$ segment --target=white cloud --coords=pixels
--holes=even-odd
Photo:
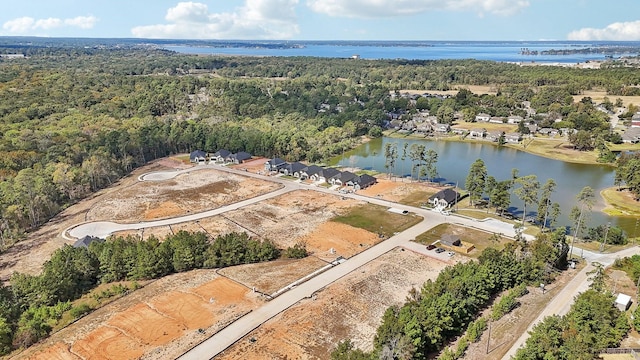
[[[640,19],[639,21],[627,22],[621,22],[613,23],[601,29],[595,28],[584,28],[570,32],[567,37],[570,40],[580,40],[584,41],[599,40],[624,41],[636,41],[640,40]]]
[[[393,17],[418,14],[434,10],[465,11],[471,11],[476,12],[480,15],[487,13],[491,13],[499,15],[510,15],[520,10],[529,6],[529,0],[307,0],[307,5],[315,12],[337,17],[361,17],[366,18]]]
[[[88,29],[92,28],[98,20],[96,17],[90,16],[78,16],[80,17],[65,19],[54,18],[40,19],[36,19],[29,17],[22,17],[7,21],[3,24],[2,28],[12,34],[28,34],[40,30],[50,30],[65,27],[77,27],[83,29]]]
[[[7,30],[11,33],[24,33],[34,28],[35,20],[30,17],[22,17],[7,21],[3,25],[3,29]]]
[[[207,5],[203,3],[191,2],[181,2],[168,10],[165,18],[169,24],[160,24],[134,27],[131,31],[135,37],[152,38],[214,39],[283,39],[290,38],[300,32],[296,19],[295,8],[300,0],[245,0],[245,4],[233,12],[225,13],[210,13]]]
[[[98,18],[97,18],[93,16],[78,16],[78,17],[66,19],[64,21],[65,25],[76,27],[78,27],[82,29],[89,29],[93,28],[98,21]]]

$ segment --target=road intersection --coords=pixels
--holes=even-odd
[[[139,181],[163,181],[194,171],[213,169],[279,183],[283,187],[272,192],[207,211],[173,218],[154,221],[125,224],[110,222],[89,222],[76,225],[65,230],[62,235],[67,239],[78,238],[88,235],[104,238],[115,232],[126,230],[133,230],[193,221],[225,213],[296,190],[316,191],[363,201],[378,205],[407,211],[423,217],[423,221],[404,231],[350,258],[338,265],[300,284],[242,317],[181,356],[181,360],[202,359],[210,359],[226,349],[268,320],[302,300],[310,297],[318,291],[400,245],[411,249],[411,241],[421,234],[442,223],[450,223],[514,237],[515,231],[512,225],[495,219],[478,220],[454,215],[445,215],[426,209],[400,204],[375,197],[368,197],[353,193],[339,194],[333,190],[277,177],[253,173],[219,165],[199,165],[185,170],[157,172],[144,174],[139,177]],[[556,314],[565,314],[569,309],[575,296],[588,288],[587,272],[593,269],[593,262],[609,265],[618,257],[629,256],[638,253],[637,246],[614,254],[602,254],[585,251],[584,258],[588,263],[563,290],[558,293],[535,321],[530,324],[529,330],[545,316]],[[528,330],[514,344],[504,358],[509,359],[528,338]]]

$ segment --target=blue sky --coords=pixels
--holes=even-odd
[[[217,39],[336,40],[635,40],[640,41],[640,0],[396,0],[202,0],[186,1],[150,0],[26,0],[5,2],[0,13],[0,36],[102,37],[123,38]]]

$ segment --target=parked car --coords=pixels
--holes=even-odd
[[[446,254],[450,257],[452,257],[455,253],[451,251],[450,251]]]
[[[445,251],[443,248],[438,248],[434,251],[437,253],[441,253]]]
[[[432,250],[436,248],[436,246],[432,244],[428,244],[430,245],[427,245],[427,250]]]

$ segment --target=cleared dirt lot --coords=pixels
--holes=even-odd
[[[248,288],[228,278],[219,276],[214,270],[198,270],[186,273],[173,275],[154,282],[141,289],[102,308],[55,334],[41,344],[33,347],[16,358],[43,359],[61,358],[76,359],[136,359],[140,358],[155,359],[170,359],[176,357],[209,334],[215,332],[245,313],[260,306],[263,302],[259,295]],[[202,333],[197,329],[203,329]]]
[[[386,175],[377,175],[377,184],[365,189],[357,191],[357,194],[372,197],[378,197],[385,200],[403,203],[408,205],[419,206],[423,203],[427,203],[428,197],[445,188],[426,182],[418,182],[413,180],[396,178],[388,179]]]
[[[314,298],[301,302],[263,325],[220,355],[215,359],[327,359],[335,344],[342,339],[350,338],[361,349],[371,349],[373,337],[384,312],[389,306],[402,303],[412,287],[420,287],[422,283],[428,279],[434,279],[447,264],[409,251],[395,249],[354,272],[348,275],[317,294]]]
[[[171,180],[152,182],[141,182],[104,196],[102,200],[91,208],[87,214],[87,220],[91,221],[104,220],[134,222],[146,220],[153,220],[180,216],[192,213],[196,213],[233,203],[273,191],[282,186],[272,182],[249,178],[212,169],[204,169],[182,174]]]

